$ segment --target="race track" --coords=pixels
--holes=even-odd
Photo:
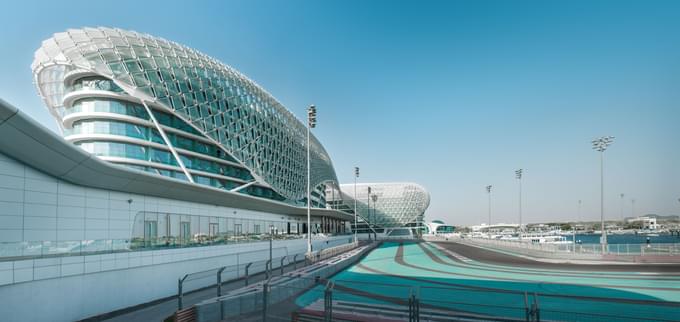
[[[421,307],[517,318],[524,318],[526,302],[531,303],[536,295],[541,312],[541,319],[572,321],[580,320],[605,321],[636,321],[645,320],[674,321],[680,319],[680,272],[666,267],[649,267],[643,272],[637,270],[635,266],[614,265],[610,267],[599,267],[576,265],[548,264],[506,255],[498,257],[495,253],[468,246],[447,243],[440,245],[423,242],[385,242],[355,265],[333,277],[336,287],[332,299],[337,300],[386,305],[404,305],[411,292],[417,292]],[[296,300],[296,305],[305,306],[323,297],[323,288],[319,286],[305,293]]]

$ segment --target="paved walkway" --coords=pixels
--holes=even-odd
[[[178,304],[176,296],[168,299],[141,305],[140,306],[110,313],[105,316],[95,317],[85,321],[132,322],[162,321],[171,315],[177,310]],[[210,287],[210,288],[184,294],[183,303],[184,307],[188,307],[199,302],[216,296],[216,287]],[[245,280],[240,279],[223,283],[222,290],[223,294],[228,291],[240,288],[245,286]],[[265,273],[260,273],[250,277],[250,284],[265,280]],[[284,272],[294,271],[294,265],[291,264],[284,267]],[[280,270],[277,267],[273,272],[275,276],[280,274]],[[300,261],[297,266],[299,268],[305,265]]]

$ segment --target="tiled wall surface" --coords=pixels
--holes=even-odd
[[[2,321],[73,321],[177,294],[177,279],[188,273],[267,259],[269,242],[254,242],[228,245],[140,251],[80,256],[71,256],[18,260],[0,260],[0,316]],[[0,154],[0,247],[24,241],[61,241],[115,239],[130,239],[134,216],[139,212],[163,212],[210,216],[240,217],[275,221],[296,219],[282,215],[180,201],[78,186],[49,176]],[[305,239],[274,241],[274,257],[306,251]],[[332,237],[314,240],[314,248],[319,249],[349,242],[351,237]]]
[[[16,261],[0,262],[0,297],[2,301],[0,312],[3,321],[74,321],[177,294],[177,280],[186,274],[214,269],[222,266],[239,265],[269,259],[269,242],[257,242],[228,245],[98,255],[76,256]],[[273,245],[273,258],[306,252],[305,239],[275,241]],[[314,240],[314,250],[336,246],[351,241],[352,236],[340,236]],[[189,291],[215,282],[213,278],[198,280],[186,286]],[[261,271],[263,265],[253,266],[253,272]],[[237,277],[222,275],[225,280]]]
[[[254,219],[281,221],[282,217],[293,222],[301,218],[292,218],[282,215],[209,205],[78,186],[52,177],[42,173],[0,154],[0,248],[2,243],[28,241],[65,241],[88,240],[127,239],[131,237],[132,227],[135,215],[141,211],[152,212],[164,212],[206,216],[239,217]]]

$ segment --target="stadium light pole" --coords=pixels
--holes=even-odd
[[[488,196],[488,224],[491,225],[491,195],[492,185],[488,185],[487,184],[486,189]]]
[[[591,141],[592,148],[600,153],[600,163],[601,202],[601,230],[602,234],[601,239],[601,247],[603,255],[606,251],[607,245],[606,229],[604,223],[604,160],[604,152],[608,146],[612,144],[615,137],[611,136],[604,136]]]
[[[621,213],[621,217],[622,223],[624,220],[624,199],[625,195],[624,193],[620,193],[620,199]]]
[[[378,196],[376,194],[372,194],[371,197],[371,198],[373,202],[373,225],[375,225],[376,217],[376,208]],[[374,240],[377,241],[377,234],[375,231],[373,228]],[[369,229],[369,233],[370,235],[370,231]],[[370,226],[369,227],[370,229]]]
[[[307,136],[307,252],[312,253],[311,232],[311,165],[310,158],[311,128],[316,128],[316,109],[315,105],[310,105],[307,110],[308,117]]]
[[[577,218],[580,223],[581,220],[581,214],[582,200],[578,200],[578,205]]]
[[[520,230],[519,236],[520,241],[522,238],[521,234],[522,230],[522,179],[523,169],[519,169],[515,171],[516,177],[518,181],[519,185],[519,232]]]
[[[631,215],[634,219],[635,217],[635,199],[631,199]]]
[[[370,224],[370,213],[371,207],[370,209],[371,193],[371,188],[372,187],[368,186],[367,191],[367,209],[368,211],[366,220],[368,229],[367,232],[368,236],[368,240],[371,241]]]
[[[358,242],[357,233],[357,178],[359,177],[360,171],[359,167],[355,167],[354,170],[354,222],[354,243]]]

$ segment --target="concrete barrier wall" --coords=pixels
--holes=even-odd
[[[373,244],[351,254],[343,254],[347,257],[340,259],[329,259],[300,270],[272,279],[268,295],[268,304],[272,305],[285,300],[297,294],[306,289],[310,289],[316,284],[315,277],[326,279],[354,264],[378,244]],[[233,291],[223,296],[207,300],[196,304],[197,322],[209,322],[218,321],[257,311],[262,311],[263,305],[262,282],[251,286]]]
[[[445,242],[456,242],[511,254],[516,255],[521,255],[538,259],[561,260],[594,261],[629,262],[668,263],[675,263],[680,262],[680,258],[677,254],[669,253],[665,255],[636,255],[608,254],[602,255],[598,253],[580,252],[576,252],[565,250],[559,250],[549,244],[545,245],[526,243],[483,239],[479,238],[465,239],[457,238],[425,237],[424,239],[428,241]]]
[[[158,299],[177,295],[177,280],[185,274],[231,265],[269,259],[269,242],[239,244],[101,255],[78,256],[37,260],[31,260],[21,272],[26,275],[26,281],[7,285],[0,286],[0,315],[2,321],[73,321],[148,302]],[[306,239],[274,241],[274,257],[306,252]],[[335,246],[353,241],[348,235],[313,240],[315,250]],[[189,285],[190,289],[211,285],[216,279],[205,279]],[[12,262],[4,262],[0,265],[17,266]]]

